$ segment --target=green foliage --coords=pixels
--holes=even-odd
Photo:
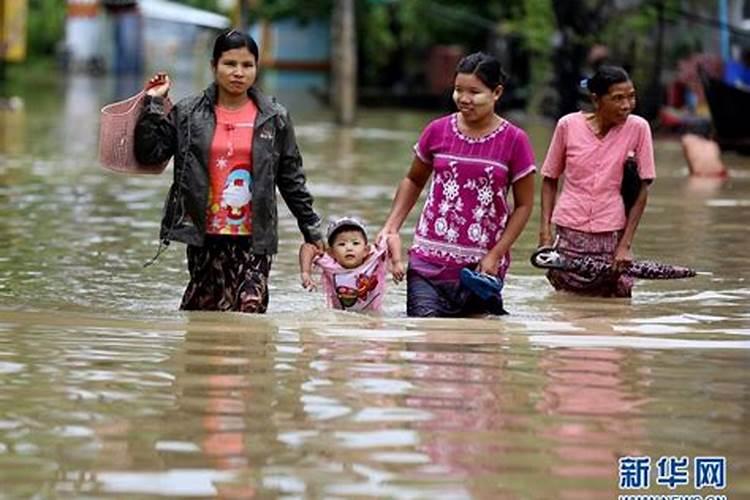
[[[511,9],[510,15],[503,25],[504,32],[521,37],[525,47],[531,55],[532,60],[531,69],[531,88],[535,89],[549,79],[551,71],[552,38],[555,30],[555,19],[550,0],[522,0]]]
[[[658,20],[657,2],[653,0],[644,0],[641,4],[608,19],[608,22],[596,41],[607,44],[616,59],[632,67],[634,80],[643,86],[652,78],[655,53],[654,46]],[[706,37],[716,33],[712,27],[699,23],[684,24],[682,29],[673,29],[669,33],[669,38],[665,40],[663,64],[665,68],[674,67],[678,60],[699,49]],[[709,19],[715,17],[715,4],[709,4],[702,0],[663,0],[665,28],[679,25],[685,20],[680,13],[687,12]]]
[[[66,8],[66,3],[59,0],[29,0],[27,24],[28,41],[28,53],[30,58],[54,55],[58,42],[63,39]]]
[[[356,13],[359,50],[365,79],[374,82],[385,68],[400,65],[406,76],[422,70],[425,52],[435,44],[462,45],[466,51],[485,50],[493,37],[510,35],[521,39],[523,45],[537,60],[532,65],[535,75],[540,67],[543,74],[549,65],[541,60],[548,58],[554,23],[550,0],[485,0],[481,2],[467,2],[463,0],[356,0]],[[288,17],[306,19],[318,17],[329,18],[336,0],[259,0],[253,14],[270,20]]]
[[[359,42],[361,53],[366,63],[364,67],[367,79],[371,81],[376,79],[381,69],[386,66],[397,49],[399,41],[396,36],[390,28],[392,21],[388,6],[383,4],[374,4],[364,16],[360,16],[359,25]]]
[[[461,44],[469,50],[477,50],[485,48],[489,36],[497,31],[502,20],[508,19],[514,12],[523,7],[523,0],[489,0],[482,2],[466,2],[462,0],[409,0],[398,3],[398,18],[404,29],[402,41],[405,45],[422,48],[437,44]]]
[[[551,42],[555,27],[555,20],[551,5],[549,0],[523,0],[523,7],[518,15],[511,18],[511,26],[514,33],[524,38],[527,47],[533,54],[546,57],[551,53]]]
[[[253,7],[253,12],[258,16],[267,19],[277,19],[291,17],[306,20],[318,17],[329,17],[334,7],[334,0],[256,0],[257,7]]]

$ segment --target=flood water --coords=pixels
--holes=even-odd
[[[299,285],[295,254],[300,241],[294,220],[282,209],[280,252],[272,270],[270,308],[266,316],[177,311],[186,278],[183,246],[173,244],[154,267],[141,267],[155,253],[160,211],[171,175],[127,177],[102,170],[96,162],[98,108],[118,93],[111,81],[77,77],[51,85],[19,89],[25,110],[0,114],[0,498],[153,498],[157,497],[288,498],[614,498],[623,493],[721,494],[731,498],[750,498],[750,270],[748,226],[750,219],[750,158],[724,155],[733,175],[725,182],[689,180],[678,141],[663,138],[656,143],[658,177],[636,239],[636,256],[695,267],[704,273],[690,280],[638,282],[632,300],[582,299],[553,292],[541,273],[527,263],[538,233],[538,208],[516,246],[504,296],[510,315],[499,319],[417,320],[405,316],[405,284],[390,287],[382,318],[327,311],[321,294],[305,292]],[[384,219],[421,127],[435,114],[393,110],[361,111],[356,128],[340,130],[312,99],[295,93],[285,100],[293,112],[315,205],[323,216],[354,214],[367,220],[375,232]],[[622,491],[619,456],[651,459],[650,488]],[[726,488],[696,487],[694,465],[696,457],[725,457]],[[658,483],[660,457],[688,457],[687,482],[672,490]],[[540,165],[552,130],[547,123],[527,122]],[[404,242],[409,243],[417,209],[405,225]]]

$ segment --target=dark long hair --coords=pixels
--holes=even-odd
[[[456,68],[456,74],[473,74],[489,88],[493,90],[500,85],[504,85],[507,79],[507,75],[503,70],[501,63],[495,57],[483,52],[475,52],[464,57],[460,60]]]
[[[586,87],[590,93],[599,96],[607,95],[611,86],[617,84],[627,82],[631,80],[628,74],[622,67],[610,65],[602,65],[596,70],[595,74],[586,80]]]
[[[212,66],[216,66],[223,53],[229,50],[245,47],[255,56],[256,64],[259,64],[259,51],[258,46],[254,39],[249,35],[240,31],[232,29],[233,30],[226,30],[217,36],[214,44],[211,62]]]

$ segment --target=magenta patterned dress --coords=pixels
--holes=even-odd
[[[458,130],[458,113],[434,120],[426,127],[414,148],[416,155],[433,169],[433,178],[426,201],[417,225],[410,256],[424,263],[442,266],[449,271],[479,262],[501,237],[509,216],[509,209],[506,199],[512,183],[536,171],[533,153],[528,137],[524,131],[505,120],[492,132],[480,138],[470,138]],[[504,277],[510,263],[510,255],[506,254],[500,262],[498,276]]]

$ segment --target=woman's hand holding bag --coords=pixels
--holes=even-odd
[[[147,84],[143,90],[130,98],[107,105],[101,109],[98,156],[100,164],[106,169],[120,173],[133,174],[159,174],[163,172],[170,160],[154,165],[145,165],[138,162],[135,157],[134,150],[134,134],[135,126],[143,106],[146,95],[165,98],[164,108],[167,114],[173,105],[167,96],[170,86],[170,81],[166,73],[157,73]]]

